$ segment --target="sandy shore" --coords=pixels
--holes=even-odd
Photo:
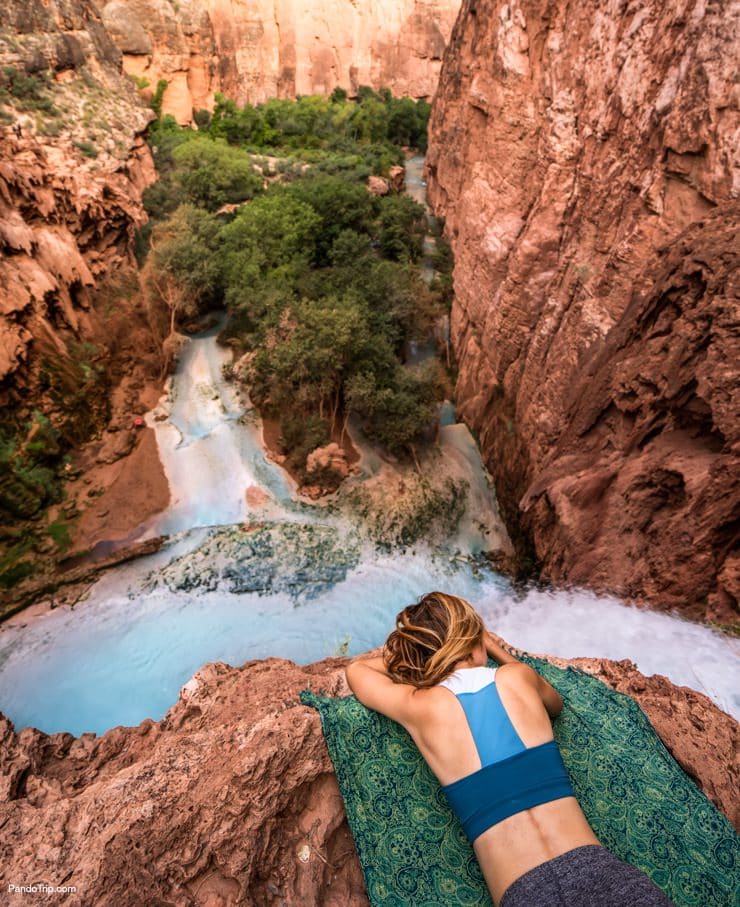
[[[73,550],[86,550],[103,540],[123,540],[148,520],[166,508],[170,499],[170,488],[160,459],[154,430],[147,427],[136,431],[135,446],[131,452],[113,463],[96,465],[84,472],[86,483],[80,497],[87,498],[88,502],[74,529]],[[88,496],[91,491],[97,496]]]

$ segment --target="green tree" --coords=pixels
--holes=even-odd
[[[306,259],[311,258],[321,225],[321,219],[313,207],[288,191],[278,188],[253,200],[251,204],[240,209],[232,222],[222,229],[223,251],[227,254],[239,254],[245,250],[255,253],[263,271],[288,262],[296,258]]]
[[[381,381],[373,373],[359,372],[350,378],[345,389],[345,404],[348,410],[356,412],[363,420],[368,434],[382,443],[393,453],[413,452],[414,445],[420,442],[427,431],[435,425],[437,417],[437,401],[441,398],[443,379],[439,363],[434,362],[414,369],[399,365]]]
[[[287,191],[294,197],[311,206],[321,219],[321,227],[317,241],[315,263],[322,265],[328,263],[329,253],[335,240],[342,231],[349,229],[359,233],[367,232],[374,214],[375,200],[367,191],[364,185],[351,184],[341,177],[320,175],[306,178],[291,185]]]
[[[250,329],[256,329],[260,320],[270,313],[279,312],[295,298],[295,286],[299,277],[308,267],[308,262],[313,258],[321,220],[311,206],[295,198],[288,192],[278,188],[253,200],[250,205],[243,207],[231,223],[223,227],[220,235],[226,290],[226,302],[230,309],[239,310],[247,316]]]
[[[399,261],[407,260],[416,261],[421,256],[425,226],[425,213],[423,207],[406,195],[390,195],[380,200],[380,246],[382,254],[389,259]]]
[[[357,99],[360,103],[366,100],[380,100],[379,96],[370,86],[362,85],[358,87]]]
[[[217,301],[222,287],[222,272],[219,255],[221,226],[215,215],[191,205],[180,206],[169,220],[155,229],[152,236],[153,262],[157,270],[167,272],[177,279],[180,286],[186,291],[191,310],[195,311],[203,305],[209,305]]]
[[[329,259],[332,266],[350,268],[354,269],[367,258],[371,251],[370,239],[368,235],[351,229],[344,229],[335,238],[329,253]]]
[[[431,112],[431,104],[422,99],[417,102],[417,131],[413,143],[422,153],[426,153],[428,140],[428,124]]]
[[[416,145],[419,131],[419,120],[416,103],[411,98],[405,97],[398,99],[391,98],[387,103],[388,117],[388,137],[391,142],[404,146]]]
[[[230,146],[223,141],[196,134],[191,140],[177,146],[172,153],[176,168],[176,182],[182,188],[188,201],[197,206],[213,212],[227,203],[237,203],[251,198],[262,189],[262,180],[255,170],[249,157],[244,152]]]
[[[381,143],[387,139],[388,123],[387,111],[385,105],[374,97],[367,97],[356,105],[350,121],[352,130],[352,136],[356,141],[368,143]]]
[[[375,260],[366,276],[360,276],[360,290],[367,305],[373,330],[386,337],[396,351],[400,353],[404,340],[417,339],[428,335],[430,329],[440,312],[435,296],[431,293],[421,277],[417,268],[411,265],[383,260]]]
[[[336,424],[341,404],[343,385],[358,359],[362,359],[372,340],[361,304],[352,294],[313,301],[303,300],[282,314],[278,324],[268,332],[253,361],[253,377],[256,399],[275,409],[299,404],[317,411],[320,418],[330,418],[332,426]]]
[[[193,112],[193,119],[199,131],[208,131],[211,121],[211,113],[206,109],[198,109]]]

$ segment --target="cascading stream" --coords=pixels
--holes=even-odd
[[[171,497],[170,507],[153,522],[152,533],[171,535],[197,527],[237,523],[244,519],[249,511],[244,492],[250,485],[263,484],[269,492],[284,503],[290,503],[292,484],[285,473],[270,467],[264,455],[258,431],[249,429],[245,423],[250,417],[231,384],[223,380],[222,369],[231,359],[229,350],[218,345],[215,338],[223,324],[219,323],[197,339],[188,343],[181,354],[175,380],[171,382],[167,402],[149,415],[147,422],[156,430],[158,446],[169,484]]]
[[[506,579],[471,561],[479,552],[508,544],[497,514],[493,492],[466,427],[446,424],[440,431],[440,463],[468,481],[467,510],[453,538],[392,551],[379,550],[359,529],[357,516],[296,500],[293,481],[264,455],[259,421],[221,372],[230,354],[216,343],[217,327],[187,342],[167,394],[147,420],[156,430],[160,454],[171,489],[171,504],[148,528],[148,533],[173,535],[172,543],[153,555],[110,570],[94,585],[85,601],[31,617],[21,613],[0,627],[0,708],[19,728],[31,724],[46,732],[101,733],[113,726],[161,718],[192,674],[210,660],[240,665],[247,660],[275,656],[306,664],[333,654],[357,654],[384,642],[398,609],[435,587],[467,597],[478,606],[490,627],[516,646],[532,652],[633,660],[644,674],[659,673],[709,695],[722,709],[740,717],[740,697],[736,689],[738,641],[677,617],[628,607],[614,598],[583,591],[514,591]],[[383,462],[371,447],[360,444],[362,470],[367,477],[377,474]],[[408,181],[420,180],[420,170],[411,168]],[[348,480],[361,487],[363,476]]]

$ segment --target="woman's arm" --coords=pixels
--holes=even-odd
[[[486,652],[492,658],[500,665],[519,661],[509,650],[508,644],[501,638],[486,630],[484,634],[484,641]]]
[[[375,710],[407,726],[411,717],[411,696],[415,690],[412,685],[394,682],[388,673],[382,655],[364,659],[361,656],[348,664],[345,670],[348,685],[358,700],[367,707]]]
[[[487,654],[500,665],[517,663],[521,665],[522,673],[530,683],[534,685],[550,717],[555,718],[562,712],[563,701],[560,695],[544,677],[514,656],[508,649],[511,648],[504,640],[487,630],[484,639]]]
[[[368,658],[361,655],[352,660],[345,670],[348,672],[350,667],[356,664],[361,664],[365,667],[370,668],[382,674],[388,676],[388,672],[384,660],[383,656],[376,656]]]

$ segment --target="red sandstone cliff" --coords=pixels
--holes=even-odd
[[[344,679],[344,659],[332,658],[303,668],[279,658],[247,663],[240,669],[217,663],[205,666],[183,689],[180,700],[160,722],[145,721],[137,727],[113,729],[102,736],[57,734],[50,737],[30,728],[18,732],[0,715],[0,883],[37,880],[77,886],[77,895],[36,895],[35,903],[129,907],[155,903],[186,905],[286,904],[355,907],[368,904],[361,872],[316,711],[300,704],[297,694],[305,687],[339,696],[349,692]],[[673,686],[663,677],[644,678],[631,663],[583,660],[576,663],[639,702],[675,759],[697,780],[706,794],[732,818],[738,779],[733,762],[738,725],[701,694]]]
[[[737,22],[723,4],[686,0],[620,4],[607,10],[602,4],[569,0],[465,0],[446,54],[430,130],[429,191],[435,211],[444,217],[456,257],[453,338],[459,362],[458,403],[461,414],[480,435],[481,447],[510,526],[523,525],[521,545],[533,544],[545,579],[585,584],[719,621],[736,621],[740,596],[740,566],[736,555],[740,464],[738,281],[740,162],[738,157]]]
[[[0,276],[0,436],[4,448],[0,464],[0,555],[4,571],[20,557],[58,553],[39,519],[46,502],[41,480],[13,469],[30,443],[45,446],[52,466],[47,475],[58,472],[60,455],[97,434],[98,441],[79,465],[86,473],[78,496],[87,505],[118,478],[110,471],[95,478],[90,470],[96,461],[105,467],[134,448],[140,474],[143,459],[161,473],[152,432],[132,430],[132,413],[142,413],[153,404],[152,389],[159,376],[162,352],[156,313],[146,311],[139,297],[134,248],[136,230],[146,221],[140,194],[157,176],[142,133],[153,114],[143,106],[131,82],[122,74],[121,55],[105,31],[96,7],[88,0],[21,1],[8,0],[0,15]],[[143,509],[163,507],[169,498],[163,478]],[[74,517],[79,510],[70,493],[62,510],[48,519]],[[129,520],[147,515],[134,505]],[[2,557],[7,546],[16,549],[9,562]],[[33,570],[38,564],[27,560],[20,567]],[[86,536],[83,547],[98,539]],[[30,517],[34,524],[15,524]]]
[[[101,7],[105,26],[124,55],[125,70],[155,85],[162,77],[169,82],[163,105],[163,112],[173,114],[180,123],[190,123],[194,109],[212,109],[214,92],[219,91],[240,103],[257,103],[269,98],[313,94],[328,94],[338,85],[354,94],[361,85],[390,88],[394,94],[431,98],[435,91],[443,53],[459,7],[459,0],[313,0],[309,4],[286,0],[233,1],[199,0],[174,5],[166,0],[112,0]]]
[[[0,403],[20,408],[19,419],[38,390],[39,357],[69,360],[69,342],[100,340],[100,332],[91,303],[91,290],[133,263],[135,230],[147,219],[141,204],[141,193],[156,177],[148,147],[140,135],[153,115],[143,107],[121,71],[121,56],[104,31],[96,8],[85,0],[69,3],[59,1],[51,4],[10,2],[3,11],[15,33],[0,33],[0,63],[33,82],[33,88],[8,86],[4,99],[0,164]]]

